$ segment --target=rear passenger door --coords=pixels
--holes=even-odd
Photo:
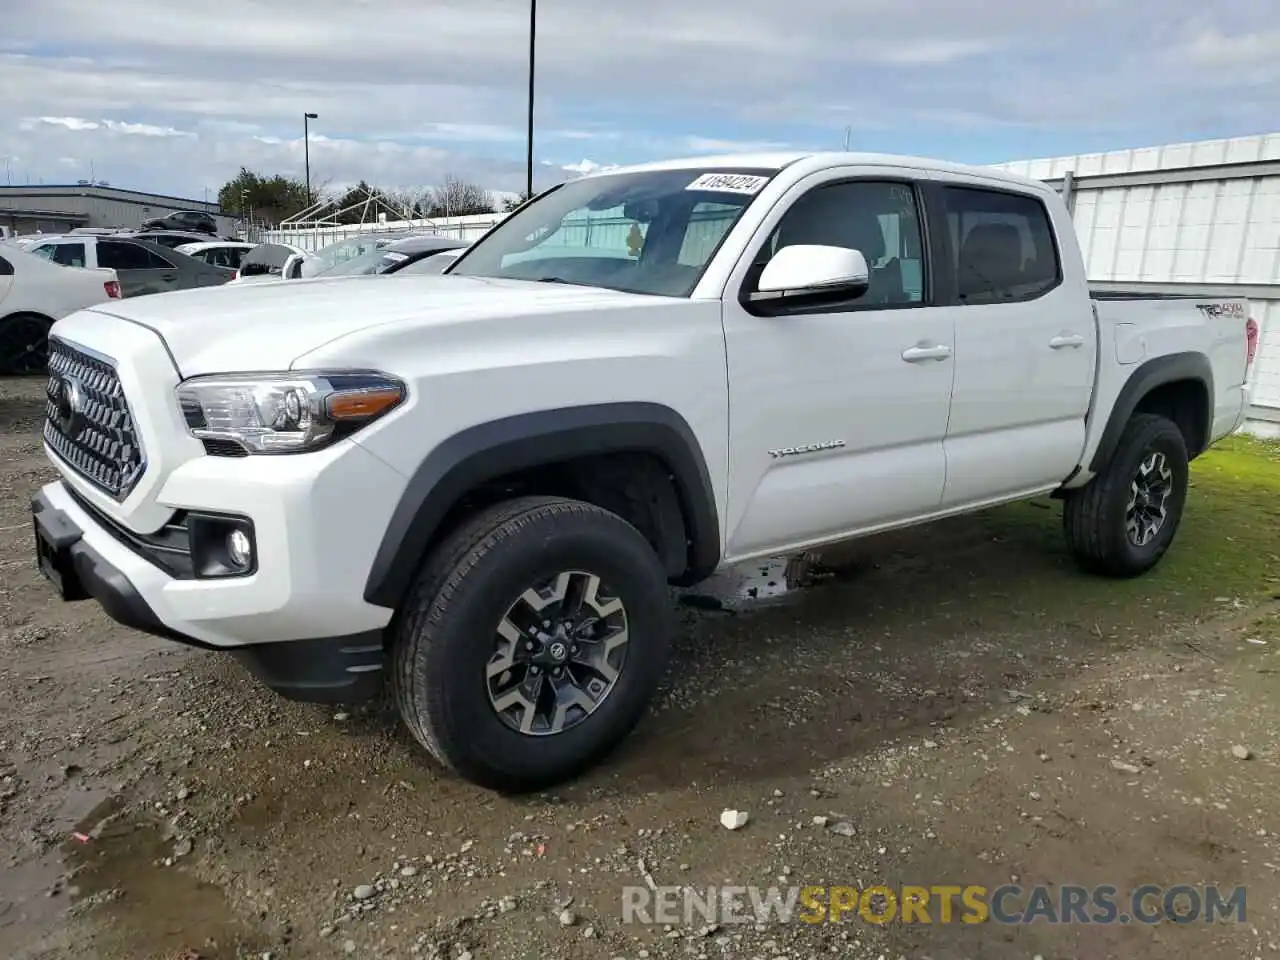
[[[1085,277],[1066,278],[1059,250],[1075,238],[1058,238],[1045,203],[1031,192],[936,181],[929,189],[931,204],[946,220],[942,238],[955,320],[955,375],[945,447],[947,471],[943,508],[971,505],[1055,486],[1072,473],[1083,448],[1097,352],[1095,327]]]
[[[174,289],[178,279],[178,271],[173,265],[140,245],[121,240],[99,240],[98,245],[98,266],[115,269],[120,280],[123,296],[132,297]]]

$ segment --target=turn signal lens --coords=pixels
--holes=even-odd
[[[328,396],[325,401],[326,412],[332,420],[355,420],[375,417],[389,410],[401,402],[403,395],[402,390],[392,387],[342,391]]]

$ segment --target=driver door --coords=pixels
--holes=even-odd
[[[783,552],[933,513],[940,507],[946,476],[944,447],[952,390],[953,311],[934,305],[923,200],[914,183],[900,176],[852,177],[831,170],[802,182],[773,210],[735,270],[724,293],[724,324],[729,373],[731,473],[728,498],[727,559]],[[864,295],[841,302],[760,304],[747,301],[771,255],[792,244],[820,244],[861,250],[870,268],[871,285]]]

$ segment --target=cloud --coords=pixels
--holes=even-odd
[[[35,124],[45,124],[51,126],[64,128],[73,131],[82,131],[99,129],[101,125],[97,122],[77,117],[40,117],[36,118],[23,118],[20,126],[24,129],[29,131],[35,129]]]
[[[847,133],[854,149],[933,155],[978,163],[1271,131],[1280,112],[1280,41],[1270,0],[1205,5],[1202,0],[1078,0],[1068,8],[1023,0],[786,0],[702,0],[697,4],[660,0],[625,5],[561,0],[538,9],[535,168],[538,185],[611,165],[675,155],[840,146]],[[278,16],[257,0],[225,0],[218,4],[158,4],[151,0],[6,0],[0,55],[0,151],[15,182],[95,174],[120,185],[200,197],[245,167],[294,175],[303,173],[302,113],[315,111],[309,155],[314,182],[436,183],[451,173],[503,192],[524,189],[528,19],[526,0],[308,0],[305,16]]]
[[[616,168],[618,164],[603,164],[585,158],[577,163],[564,164],[559,168],[563,171],[581,176],[589,174],[601,172]]]

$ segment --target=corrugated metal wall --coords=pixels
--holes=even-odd
[[[1280,133],[1252,137],[1168,145],[1161,147],[1001,164],[1002,169],[1060,184],[1070,172],[1075,224],[1092,282],[1134,289],[1248,297],[1261,330],[1259,351],[1251,382],[1258,430],[1272,432],[1267,425],[1280,416]]]
[[[202,202],[107,188],[69,186],[55,187],[0,187],[0,213],[6,210],[33,210],[74,214],[87,217],[89,227],[136,227],[145,219],[161,217],[178,210],[189,209],[202,210],[216,215],[219,211],[217,205]],[[234,222],[231,218],[219,217],[225,231],[229,232]]]

